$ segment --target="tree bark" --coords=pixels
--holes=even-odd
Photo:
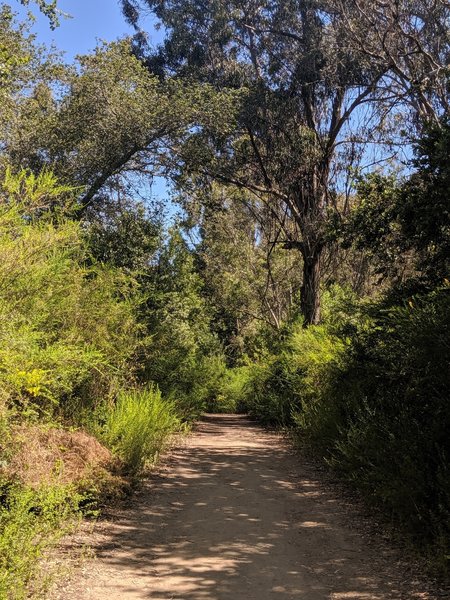
[[[326,221],[325,209],[327,205],[330,155],[324,158],[321,164],[316,165],[309,177],[303,178],[300,188],[301,192],[297,198],[298,214],[299,212],[298,226],[301,233],[302,242],[299,247],[303,260],[303,280],[301,288],[300,306],[303,319],[303,327],[320,324],[321,315],[321,305],[320,288],[322,271],[321,259],[324,247],[323,226]]]
[[[301,288],[301,312],[304,318],[303,326],[306,327],[319,324],[321,316],[320,287],[321,273],[321,260],[322,250],[315,250],[308,252],[303,252],[303,282]]]

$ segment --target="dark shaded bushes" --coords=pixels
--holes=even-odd
[[[306,433],[315,432],[310,437],[312,442],[320,446],[333,465],[337,467],[377,502],[420,543],[432,545],[444,556],[449,551],[444,547],[450,537],[450,475],[448,466],[450,453],[450,408],[448,394],[450,387],[449,353],[450,331],[450,288],[443,288],[426,295],[410,299],[404,307],[395,307],[380,311],[374,320],[371,328],[356,335],[341,366],[321,400],[323,407],[335,403],[335,426],[330,445],[326,449],[322,443],[322,426],[318,427],[318,417],[304,420]]]
[[[358,318],[342,316],[328,320],[330,324],[306,329],[296,326],[283,344],[282,351],[246,368],[246,382],[240,386],[241,398],[249,412],[266,424],[286,425],[293,428],[299,440],[320,455],[357,487],[375,504],[382,507],[391,520],[409,534],[415,543],[433,554],[445,568],[450,532],[450,475],[448,466],[450,453],[450,408],[448,396],[450,385],[449,353],[450,337],[450,287],[444,286],[434,291],[409,298],[401,304],[387,306],[386,301],[358,308]]]

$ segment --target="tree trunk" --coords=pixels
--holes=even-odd
[[[321,316],[321,300],[320,296],[321,272],[321,261],[324,245],[324,241],[322,236],[323,226],[326,219],[325,210],[327,203],[327,190],[329,171],[329,160],[324,158],[323,162],[315,166],[309,177],[305,177],[301,183],[301,192],[296,203],[299,216],[298,223],[302,240],[300,246],[303,262],[303,280],[301,288],[301,312],[304,319],[302,326],[306,327],[319,324]]]
[[[304,318],[304,327],[311,325],[317,325],[320,321],[321,314],[320,305],[320,291],[321,269],[321,250],[303,252],[303,281],[301,289],[301,312]]]

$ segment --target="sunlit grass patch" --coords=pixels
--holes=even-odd
[[[180,421],[176,413],[175,404],[168,400],[163,399],[158,388],[154,387],[120,392],[115,405],[107,412],[103,435],[105,441],[124,462],[130,471],[136,473],[142,470],[147,463],[154,462],[172,434],[180,428]]]

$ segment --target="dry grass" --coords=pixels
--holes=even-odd
[[[96,480],[96,475],[108,470],[114,469],[116,462],[110,451],[103,446],[93,437],[82,431],[69,431],[61,429],[32,425],[22,425],[16,427],[12,433],[13,442],[17,449],[4,470],[6,476],[27,486],[36,487],[43,484],[78,484],[87,480]]]

